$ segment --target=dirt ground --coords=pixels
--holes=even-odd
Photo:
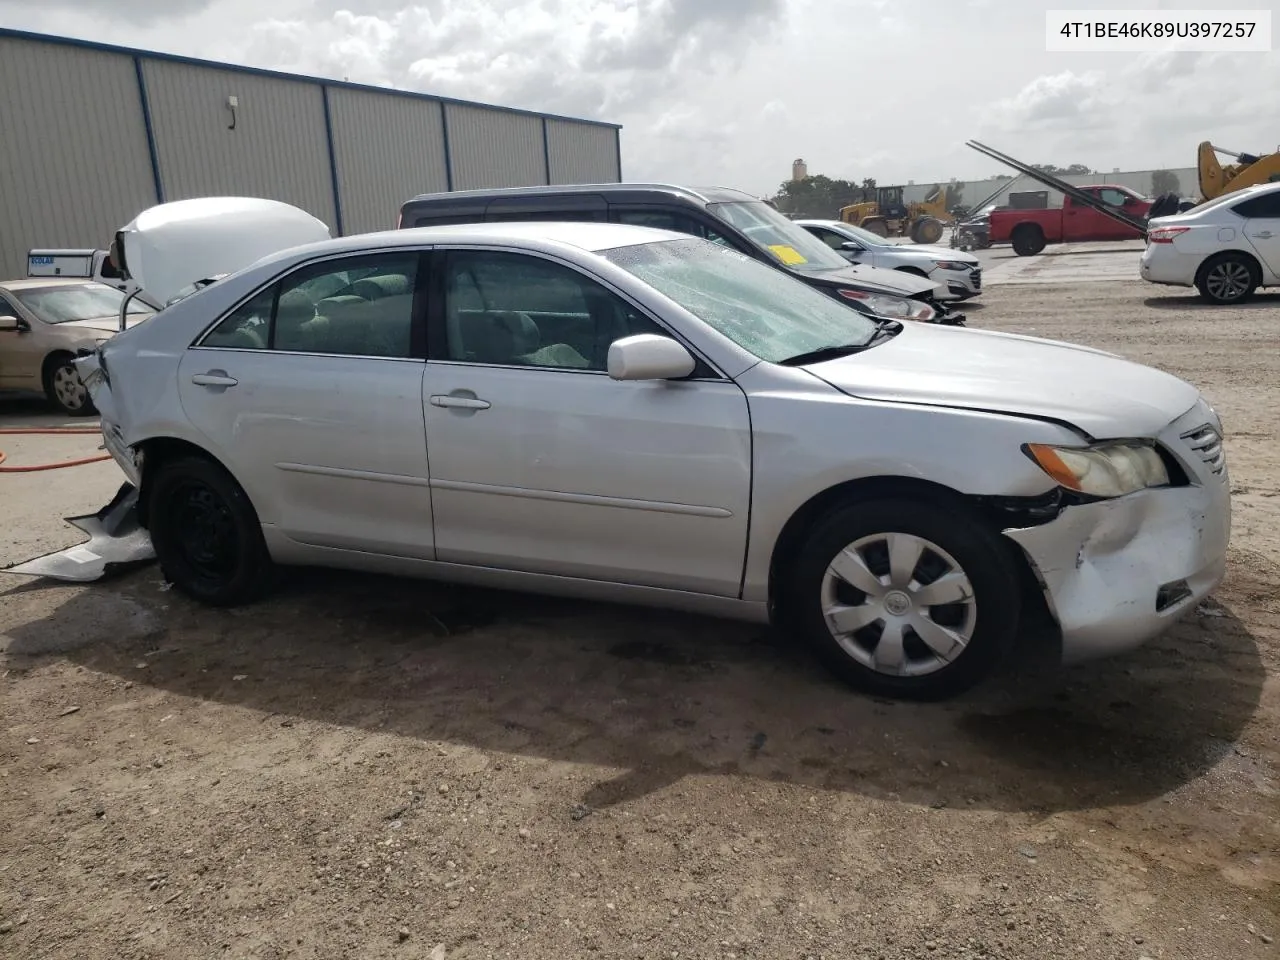
[[[0,580],[0,956],[8,958],[754,958],[1240,958],[1278,956],[1280,932],[1280,479],[1280,296],[1219,310],[1133,282],[993,287],[969,309],[971,324],[1086,343],[1167,368],[1204,388],[1225,419],[1236,513],[1229,576],[1215,598],[1165,637],[1124,658],[1063,671],[1017,660],[983,688],[945,705],[894,704],[849,693],[785,640],[757,628],[696,618],[330,573],[297,573],[279,596],[249,610],[213,613],[164,590],[154,567],[86,588]],[[0,479],[6,564],[52,549],[50,520],[104,504],[120,481],[111,464]],[[93,452],[94,438],[52,441],[64,457]],[[13,463],[36,449],[0,438]],[[10,424],[31,410],[0,405]]]

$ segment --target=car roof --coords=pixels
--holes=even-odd
[[[469,199],[528,198],[583,194],[659,193],[703,203],[757,201],[761,199],[738,189],[723,186],[695,187],[664,183],[634,182],[612,182],[610,183],[552,185],[451,191],[421,194],[406,202],[405,206],[414,203],[445,200],[464,201]]]
[[[809,218],[798,218],[792,222],[803,225],[807,224],[827,226],[851,226],[838,220],[829,219]]]
[[[570,247],[593,253],[614,248],[662,241],[691,239],[689,234],[642,226],[601,222],[559,221],[519,221],[436,225],[351,235],[290,248],[264,259],[264,262],[295,258],[299,254],[309,255],[339,253],[441,244],[512,241],[544,251]]]
[[[91,278],[53,277],[29,277],[0,282],[0,288],[13,291],[52,286],[69,286],[93,284],[99,286],[109,286]]]

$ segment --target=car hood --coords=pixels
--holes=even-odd
[[[1194,386],[1165,372],[1105,352],[1051,340],[980,330],[909,323],[892,339],[862,353],[805,367],[811,373],[851,396],[873,400],[925,404],[1011,414],[1069,423],[1096,439],[1153,436],[1196,404],[1200,394]]]
[[[975,265],[979,264],[979,258],[959,250],[935,245],[901,244],[898,252],[910,255],[918,255],[933,260],[945,260]]]
[[[76,332],[99,332],[114,333],[119,332],[119,320],[117,315],[112,317],[95,318],[73,321],[68,321],[56,324],[52,329]],[[139,315],[130,315],[126,322],[128,328],[133,327],[147,319],[154,314]]]
[[[850,286],[870,292],[910,298],[934,292],[941,286],[937,282],[891,269],[874,267],[861,264],[852,264],[847,268],[827,270],[801,275],[834,286]]]

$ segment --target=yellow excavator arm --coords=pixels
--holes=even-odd
[[[1203,200],[1210,200],[1222,195],[1256,184],[1280,180],[1280,152],[1258,156],[1224,150],[1205,140],[1198,146],[1198,171],[1199,187]],[[1219,154],[1230,157],[1239,162],[1223,166],[1218,159]]]

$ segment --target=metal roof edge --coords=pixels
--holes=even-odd
[[[330,88],[379,93],[544,119],[621,130],[621,124],[598,120],[547,113],[396,88],[329,79],[309,75],[235,64],[75,38],[4,27],[0,27],[0,37],[74,47],[141,58],[231,72],[320,85]]]

